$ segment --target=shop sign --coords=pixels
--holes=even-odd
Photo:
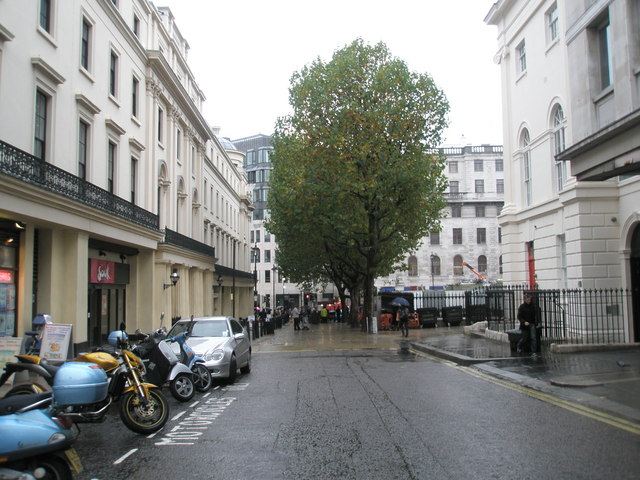
[[[13,284],[14,282],[14,271],[12,270],[8,270],[0,269],[0,283],[4,283]]]
[[[90,283],[111,284],[115,283],[115,262],[96,259],[90,259]]]

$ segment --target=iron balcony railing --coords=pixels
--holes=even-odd
[[[42,161],[30,154],[0,140],[0,173],[89,206],[131,222],[156,231],[159,231],[159,220],[158,216],[101,188],[94,185],[58,167]]]
[[[163,243],[165,244],[174,246],[202,254],[215,259],[215,248],[188,237],[179,233],[166,228],[164,231],[165,235]]]

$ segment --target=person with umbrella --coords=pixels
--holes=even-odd
[[[396,297],[390,304],[399,308],[399,313],[398,317],[400,330],[403,337],[408,337],[409,306],[410,306],[409,302],[403,297]]]

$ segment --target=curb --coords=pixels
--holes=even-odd
[[[514,358],[508,357],[476,358],[470,357],[435,347],[416,343],[410,343],[410,347],[415,350],[448,360],[461,365],[465,365],[465,366],[494,361],[507,360],[511,360]]]

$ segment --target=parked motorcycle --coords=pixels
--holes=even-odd
[[[213,380],[210,372],[205,365],[203,358],[195,354],[194,350],[188,345],[186,341],[188,337],[187,331],[180,334],[174,337],[166,338],[167,342],[178,343],[180,350],[180,354],[179,358],[180,362],[187,366],[193,373],[193,380],[195,388],[199,392],[205,392],[209,390],[213,384]]]
[[[6,397],[0,400],[0,478],[9,479],[43,479],[72,480],[72,470],[78,473],[82,471],[82,464],[79,457],[71,445],[77,437],[77,429],[74,430],[72,418],[64,413],[67,408],[80,404],[92,403],[104,400],[107,396],[108,381],[106,373],[98,365],[91,363],[77,362],[63,365],[56,373],[51,392]]]
[[[133,347],[133,351],[143,360],[146,368],[146,378],[151,382],[157,385],[162,385],[168,382],[172,394],[178,401],[185,402],[191,400],[195,394],[195,386],[191,369],[179,361],[177,356],[165,340],[166,332],[161,328],[147,335],[139,332],[135,332],[143,339]]]
[[[146,434],[152,433],[162,428],[169,418],[169,406],[166,398],[157,386],[144,381],[145,368],[142,360],[130,350],[126,334],[122,330],[109,333],[108,342],[115,349],[113,353],[98,351],[81,354],[71,362],[66,363],[62,367],[78,362],[90,362],[99,365],[108,375],[108,395],[104,400],[70,406],[66,407],[65,414],[76,423],[94,423],[104,421],[109,407],[113,401],[120,401],[119,412],[122,422],[131,430],[137,433]],[[61,367],[49,364],[46,359],[32,355],[17,355],[18,361],[6,363],[5,372],[0,379],[0,386],[4,384],[12,374],[21,371],[28,371],[37,374],[40,381],[18,384],[9,391],[6,396],[40,392],[55,388],[54,382],[58,371]]]

